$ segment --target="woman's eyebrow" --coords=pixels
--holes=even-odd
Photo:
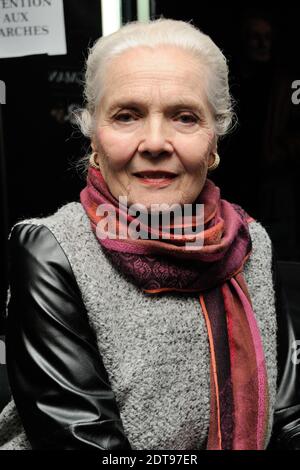
[[[177,109],[188,108],[188,109],[202,113],[204,112],[203,107],[200,102],[194,100],[186,99],[179,99],[167,104],[164,108],[168,111],[176,111]],[[144,101],[132,100],[126,100],[119,100],[111,104],[108,109],[109,113],[119,108],[125,108],[135,110],[148,107],[148,103]]]

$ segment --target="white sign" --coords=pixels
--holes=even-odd
[[[66,54],[66,44],[63,5],[63,0],[0,0],[0,58],[17,57],[29,55],[40,54],[59,55]]]

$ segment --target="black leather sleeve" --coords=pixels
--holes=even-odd
[[[95,335],[88,322],[87,314],[80,291],[66,255],[51,231],[46,227],[23,223],[14,227],[9,240],[10,258],[10,286],[11,294],[7,310],[6,340],[8,376],[13,397],[28,438],[33,449],[60,449],[99,450],[131,449],[130,444],[125,435],[115,397],[110,385],[108,376],[96,343]]]
[[[277,391],[274,419],[273,433],[267,449],[300,450],[300,340],[300,318],[290,309],[283,282],[281,278],[276,254],[273,246],[273,279],[275,288],[278,331],[277,349],[278,359],[278,368]]]

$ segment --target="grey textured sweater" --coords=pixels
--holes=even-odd
[[[210,358],[208,337],[199,299],[196,295],[185,297],[175,294],[149,298],[115,268],[104,254],[100,245],[91,229],[89,220],[80,203],[72,202],[63,206],[54,214],[43,218],[27,219],[20,222],[47,226],[53,233],[67,255],[76,278],[87,310],[90,324],[97,336],[99,351],[102,355],[119,408],[125,431],[133,449],[170,449],[174,450],[203,449],[205,440],[208,434],[210,406]],[[270,398],[268,441],[271,437],[276,391],[277,369],[276,345],[277,341],[277,328],[274,292],[272,281],[271,260],[272,250],[270,238],[260,223],[253,222],[249,225],[253,248],[252,254],[246,263],[244,272],[262,339],[266,360]],[[0,415],[0,449],[31,449],[12,398]]]

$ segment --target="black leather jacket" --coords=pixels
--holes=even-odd
[[[108,375],[98,351],[95,335],[89,325],[87,314],[77,283],[66,255],[48,227],[21,223],[13,229],[10,239],[10,281],[11,295],[8,307],[6,334],[8,375],[13,396],[29,440],[33,449],[54,449],[111,450],[131,448],[123,427],[114,394],[110,386]],[[274,422],[274,431],[268,449],[300,449],[300,391],[299,368],[291,359],[293,352],[291,345],[296,336],[296,326],[300,339],[299,319],[293,323],[275,268],[276,264],[274,259],[274,280],[276,287],[279,334],[278,349],[279,368],[278,377],[278,392]]]

